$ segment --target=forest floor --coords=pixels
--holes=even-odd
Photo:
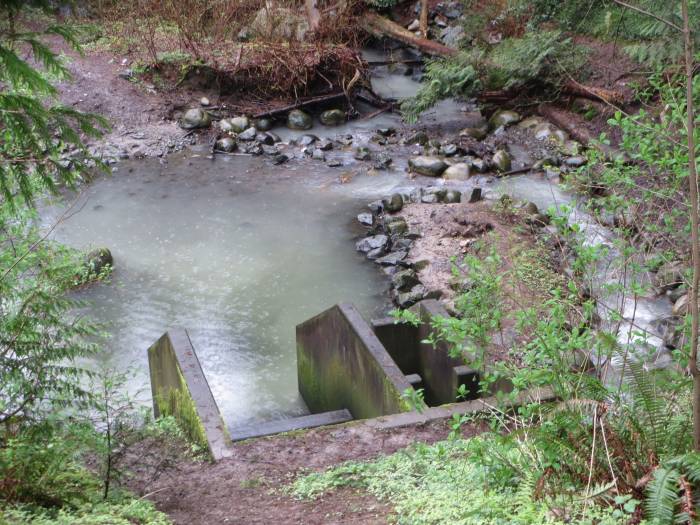
[[[343,489],[313,501],[301,501],[288,494],[285,489],[295,478],[305,472],[321,470],[347,461],[372,459],[421,442],[429,444],[446,439],[451,429],[448,419],[388,429],[375,428],[360,421],[334,427],[327,427],[240,442],[234,445],[235,456],[213,463],[183,459],[166,471],[154,482],[147,485],[137,475],[128,486],[138,494],[145,494],[178,525],[301,523],[306,524],[385,524],[392,511],[392,507],[363,492]],[[464,425],[461,430],[466,438],[484,429],[475,425]]]

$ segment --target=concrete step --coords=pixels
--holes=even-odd
[[[230,428],[229,431],[232,441],[239,441],[252,438],[265,436],[297,430],[317,427],[321,426],[339,424],[353,420],[352,414],[346,409],[332,411],[291,418],[265,422],[237,428]]]

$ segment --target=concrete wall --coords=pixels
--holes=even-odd
[[[438,342],[435,346],[422,342],[432,334],[431,319],[435,316],[448,317],[449,315],[439,302],[434,300],[424,300],[411,308],[419,317],[421,323],[418,327],[407,323],[397,324],[390,318],[373,321],[373,327],[379,339],[405,374],[420,374],[422,381],[426,401],[431,407],[457,401],[457,390],[461,384],[467,385],[470,391],[469,399],[478,398],[478,373],[468,367],[459,359],[450,357],[448,343]]]
[[[410,406],[402,397],[402,393],[411,387],[403,373],[388,354],[369,325],[361,316],[354,306],[349,304],[339,304],[296,327],[298,380],[300,392],[310,410],[315,413],[347,408],[357,420],[411,410]]]
[[[170,415],[176,418],[190,438],[201,446],[207,448],[215,461],[230,454],[230,441],[219,411],[186,330],[178,328],[167,332],[148,349],[149,365],[155,417]]]

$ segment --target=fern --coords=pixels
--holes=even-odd
[[[644,505],[647,516],[655,525],[663,525],[672,524],[674,520],[676,506],[679,498],[677,493],[679,481],[681,474],[676,470],[672,468],[665,468],[659,467],[655,471],[652,479],[647,487],[646,498]]]

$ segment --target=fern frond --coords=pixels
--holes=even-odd
[[[677,470],[670,468],[658,467],[655,471],[652,479],[647,487],[646,496],[647,496],[644,504],[647,517],[651,522],[660,525],[672,524],[674,521],[675,511],[679,498],[678,494],[680,474]]]

